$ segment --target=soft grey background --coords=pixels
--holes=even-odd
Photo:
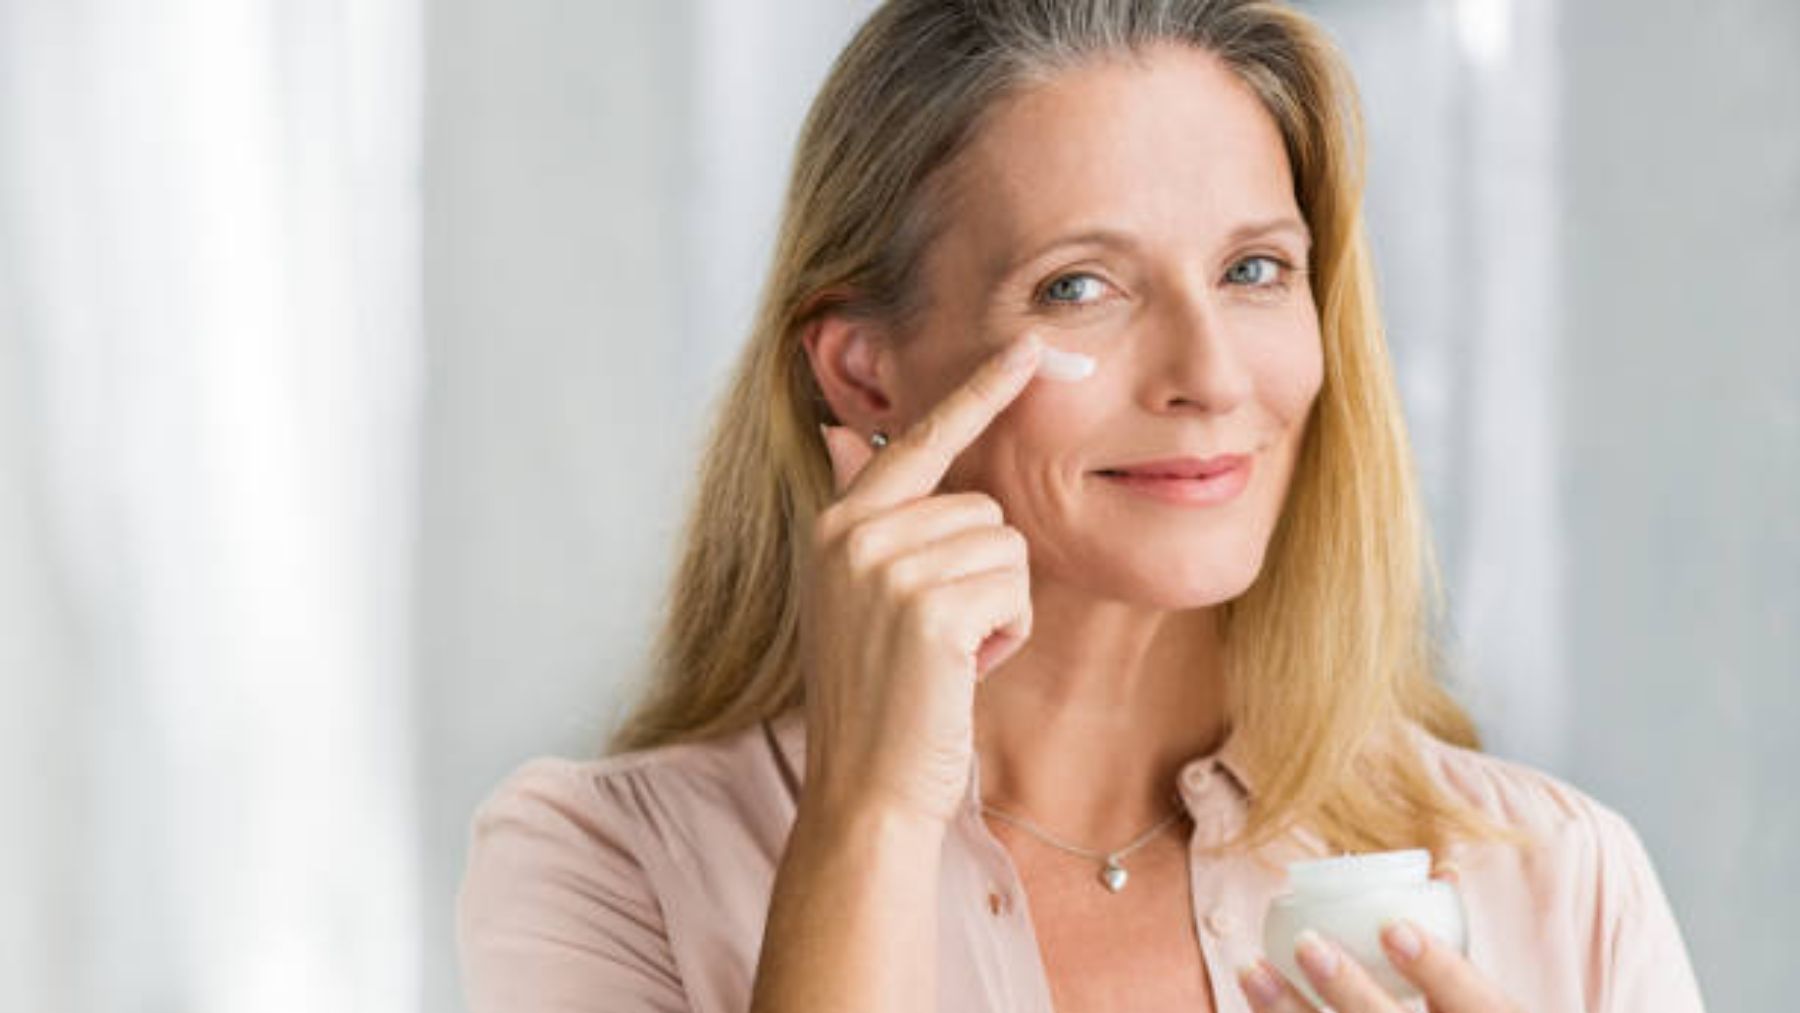
[[[533,754],[592,752],[637,669],[687,493],[695,442],[761,284],[791,144],[807,101],[868,0],[250,0],[218,8],[199,0],[0,0],[0,802],[0,1010],[448,1010],[460,1008],[450,926],[471,809],[509,769]],[[1319,0],[1306,4],[1343,43],[1360,78],[1371,136],[1370,220],[1398,370],[1452,599],[1457,683],[1500,753],[1541,765],[1623,811],[1643,836],[1679,918],[1711,1009],[1780,1009],[1788,992],[1800,795],[1800,403],[1800,7],[1789,0]]]

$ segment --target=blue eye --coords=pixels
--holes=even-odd
[[[1043,289],[1042,298],[1049,302],[1067,305],[1081,305],[1093,300],[1082,300],[1081,295],[1085,292],[1097,298],[1104,283],[1095,275],[1084,273],[1070,273],[1058,277]]]
[[[1284,262],[1274,257],[1258,255],[1246,258],[1233,265],[1226,273],[1226,280],[1231,283],[1247,285],[1254,288],[1276,288],[1282,285],[1282,269],[1289,266]],[[1241,269],[1261,265],[1265,269],[1246,272]]]

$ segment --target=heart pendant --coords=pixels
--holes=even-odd
[[[1126,884],[1128,877],[1127,871],[1122,867],[1110,861],[1100,874],[1100,878],[1104,885],[1112,892],[1116,893],[1122,890]]]

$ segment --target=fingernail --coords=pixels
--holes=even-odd
[[[1016,341],[1006,353],[1002,365],[1009,370],[1016,370],[1022,368],[1030,362],[1038,349],[1040,342],[1035,332],[1028,332],[1024,337]]]
[[[1268,971],[1259,964],[1248,964],[1240,967],[1237,971],[1241,986],[1254,1002],[1260,1005],[1272,1004],[1280,998],[1281,990],[1279,985]]]
[[[1077,353],[1065,352],[1049,346],[1045,346],[1039,363],[1038,374],[1051,379],[1071,382],[1081,380],[1092,374],[1096,368],[1096,361],[1093,357]]]
[[[1322,980],[1329,979],[1337,972],[1339,965],[1339,958],[1334,948],[1329,944],[1312,929],[1305,929],[1296,938],[1296,950],[1297,958],[1303,968],[1316,978]]]
[[[1406,961],[1412,961],[1419,956],[1423,948],[1423,940],[1410,922],[1403,920],[1396,920],[1387,923],[1383,930],[1383,936],[1388,945]]]

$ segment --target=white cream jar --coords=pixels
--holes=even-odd
[[[1308,927],[1330,938],[1362,964],[1378,984],[1400,1001],[1418,996],[1417,990],[1390,965],[1380,939],[1381,927],[1391,919],[1406,917],[1459,952],[1466,952],[1464,913],[1460,897],[1451,883],[1430,879],[1431,855],[1426,849],[1411,849],[1296,862],[1288,864],[1288,892],[1273,898],[1263,920],[1263,946],[1270,961],[1318,1006],[1324,1007],[1295,958],[1295,938]]]

